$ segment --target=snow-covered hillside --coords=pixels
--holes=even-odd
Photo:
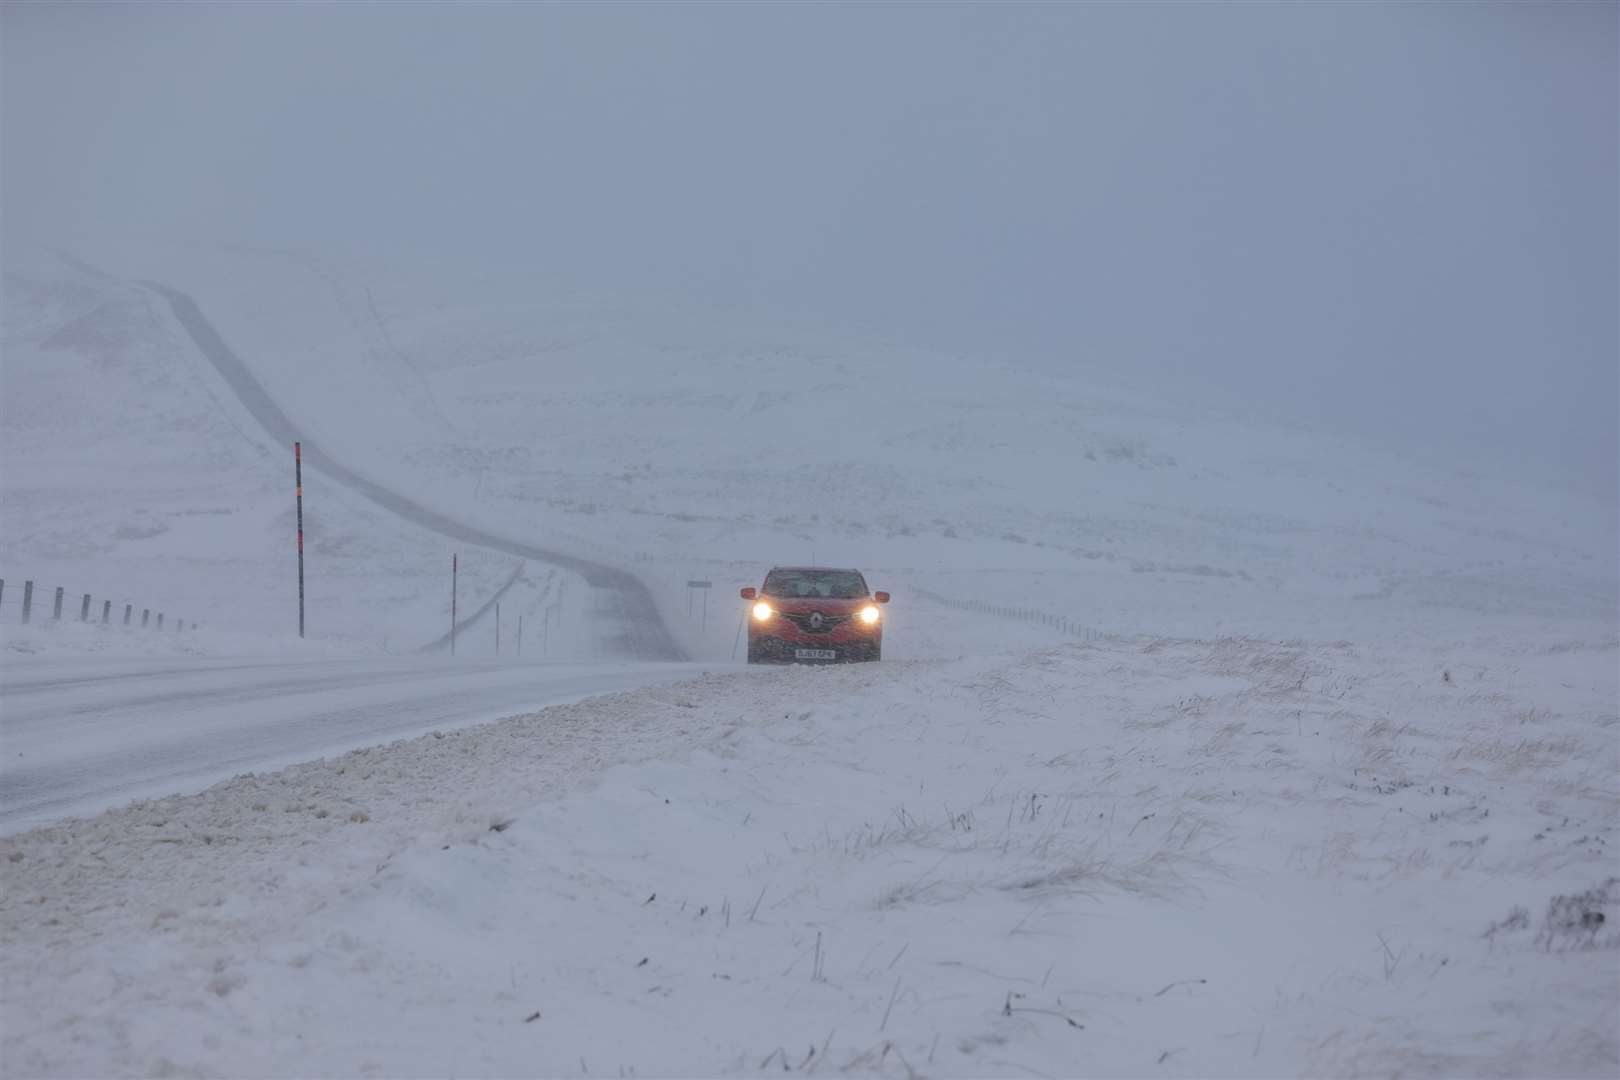
[[[1083,373],[1062,379],[973,360],[847,340],[761,317],[559,295],[538,281],[449,282],[283,252],[191,251],[101,261],[126,276],[108,280],[50,255],[8,274],[4,497],[9,508],[0,561],[55,571],[59,561],[135,557],[178,607],[205,605],[211,624],[259,631],[289,625],[290,460],[241,414],[146,279],[186,291],[310,441],[349,467],[458,520],[634,569],[697,657],[727,657],[735,630],[734,590],[776,560],[861,565],[898,591],[895,646],[914,656],[956,649],[924,627],[922,594],[1034,610],[1117,632],[1298,635],[1535,633],[1580,625],[1597,638],[1612,630],[1617,601],[1616,506],[1495,475],[1463,460],[1420,460],[1107,384]],[[444,542],[398,523],[317,476],[308,481],[313,603],[318,628],[398,649],[436,638],[445,623]],[[724,613],[702,637],[686,618],[685,579],[714,579]],[[513,560],[494,554],[467,560],[483,596],[514,570]],[[200,563],[231,563],[241,602],[210,583],[186,584]]]
[[[205,359],[160,294],[136,281],[113,278],[68,255],[9,247],[5,253],[3,348],[0,372],[0,566],[9,585],[0,604],[0,631],[15,651],[94,649],[115,652],[411,651],[437,641],[448,631],[451,551],[461,551],[461,616],[470,617],[478,648],[492,651],[493,629],[477,618],[499,594],[508,616],[527,615],[534,626],[570,627],[550,640],[553,657],[589,656],[601,652],[579,580],[551,566],[460,543],[403,519],[310,469],[305,479],[309,625],[320,646],[301,646],[297,639],[292,450],[267,433]],[[75,619],[81,594],[91,593],[97,620],[104,600],[114,601],[114,633],[88,634],[49,625],[50,591],[60,585],[72,596],[66,618]],[[202,632],[163,637],[118,632],[125,603],[199,624]],[[20,629],[23,580],[37,583],[32,633]]]

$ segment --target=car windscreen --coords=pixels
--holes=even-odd
[[[858,599],[868,596],[867,584],[859,573],[852,571],[826,570],[774,570],[766,578],[764,589],[766,595],[787,599],[805,598]]]

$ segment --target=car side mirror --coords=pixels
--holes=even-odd
[[[890,593],[882,591],[878,591],[874,593],[874,598],[877,603],[884,604],[888,603],[890,600]]]
[[[740,595],[742,599],[749,600],[755,599],[757,595],[757,590],[753,587],[744,587],[740,589]]]

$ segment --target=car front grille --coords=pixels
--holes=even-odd
[[[828,632],[852,618],[850,614],[831,614],[816,612],[783,613],[783,616],[804,632],[812,634]],[[820,616],[819,625],[815,616]]]

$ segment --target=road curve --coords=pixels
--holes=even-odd
[[[189,336],[254,418],[275,439],[283,443],[304,442],[303,455],[311,465],[385,509],[421,527],[459,541],[566,569],[580,575],[590,586],[605,594],[602,617],[612,621],[618,629],[604,642],[610,649],[633,659],[649,661],[682,661],[688,658],[668,630],[645,583],[627,571],[565,553],[510,539],[457,521],[366,478],[309,443],[187,294],[160,283],[142,280],[140,284],[164,297]]]

